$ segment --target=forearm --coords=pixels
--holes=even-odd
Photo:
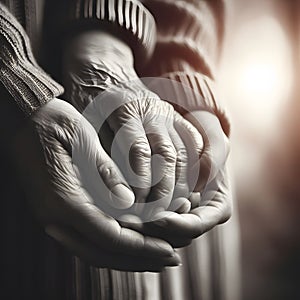
[[[64,50],[63,68],[64,70],[64,83],[66,90],[66,98],[81,111],[101,93],[105,91],[109,91],[113,88],[123,89],[123,92],[130,92],[132,96],[134,93],[145,89],[137,75],[134,68],[134,55],[130,47],[123,41],[113,35],[102,30],[96,30],[92,29],[80,33],[72,38]]]
[[[33,56],[29,40],[25,32],[21,26],[17,21],[5,7],[4,5],[0,4],[0,81],[13,98],[19,107],[24,112],[25,116],[29,116],[43,105],[55,97],[59,96],[63,92],[63,88],[49,77],[37,64]]]

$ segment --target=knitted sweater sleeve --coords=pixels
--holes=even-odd
[[[223,41],[224,27],[225,0],[143,0],[144,5],[146,6],[155,18],[157,29],[157,41],[153,57],[146,68],[143,71],[143,75],[152,76],[162,76],[178,82],[192,89],[197,97],[190,97],[186,96],[183,100],[182,95],[173,100],[174,102],[179,101],[178,108],[182,104],[191,111],[204,108],[211,111],[217,115],[226,134],[229,135],[229,122],[223,110],[220,106],[219,100],[217,96],[214,81],[214,76]]]
[[[85,27],[85,25],[100,27],[111,32],[127,42],[131,47],[135,56],[135,64],[138,70],[142,70],[145,61],[151,57],[145,74],[149,75],[164,76],[187,85],[192,88],[199,97],[181,99],[189,110],[206,109],[211,111],[218,116],[225,133],[229,136],[229,122],[218,102],[213,80],[215,67],[217,63],[222,43],[224,26],[224,0],[92,0],[72,0],[68,6],[69,16],[73,23],[79,25],[75,32]]]
[[[68,37],[76,34],[87,29],[100,29],[108,32],[119,38],[129,45],[133,52],[136,65],[144,65],[147,60],[151,57],[155,46],[156,38],[156,28],[154,18],[145,6],[139,0],[48,0],[46,6],[44,36],[47,40],[42,43],[48,48],[44,50],[46,55],[48,63],[56,51],[61,56],[61,49],[57,49],[57,45],[61,40],[62,48],[68,41]],[[57,62],[56,70],[49,69],[54,75],[61,66],[61,62]]]
[[[0,3],[0,80],[3,85],[15,100],[23,112],[28,116],[30,115],[42,105],[47,102],[63,93],[63,88],[49,77],[38,65],[33,57],[29,40],[27,35],[22,27],[12,14],[8,10],[4,5]]]
[[[220,51],[223,37],[224,23],[224,0],[143,0],[143,2],[153,15],[155,19],[157,27],[157,42],[154,59],[159,62],[159,67],[157,67],[151,72],[164,73],[175,70],[180,71],[189,69],[199,72],[213,78],[215,67]]]
[[[69,18],[75,23],[79,21],[81,28],[84,28],[84,23],[91,25],[93,21],[94,26],[111,32],[118,37],[128,43],[131,47],[135,56],[135,60],[138,60],[140,64],[151,56],[154,49],[156,38],[156,28],[154,19],[150,13],[139,0],[74,0],[69,5]]]

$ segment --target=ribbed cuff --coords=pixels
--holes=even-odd
[[[185,60],[196,71],[213,78],[215,66],[220,48],[218,37],[218,28],[219,20],[215,18],[215,15],[210,4],[211,1],[185,1],[163,0],[144,0],[145,5],[153,15],[157,24],[157,43],[152,61],[157,63],[149,64],[149,71],[151,75],[159,75],[160,70],[164,69],[169,72],[178,71],[186,71],[184,70],[172,69],[175,60]]]
[[[179,113],[183,115],[189,112],[200,110],[206,110],[216,115],[220,122],[224,132],[228,137],[230,134],[230,123],[223,109],[219,106],[214,84],[208,77],[202,74],[194,72],[173,72],[164,74],[160,77],[168,79],[167,81],[159,80],[152,83],[150,87],[151,90],[156,93],[164,100],[170,102]],[[157,82],[162,82],[162,84],[157,84]]]
[[[36,110],[45,103],[58,96],[63,93],[63,88],[48,76],[37,64],[32,54],[29,40],[23,28],[5,7],[4,5],[0,4],[0,80],[5,87],[15,100],[24,113],[28,116],[32,114]]]
[[[149,59],[153,52],[156,41],[156,28],[154,19],[148,10],[137,0],[75,0],[73,5],[70,8],[70,21],[94,21],[94,27],[101,22],[101,28],[99,25],[99,28],[112,32],[120,38],[129,44],[133,51],[135,58],[139,61],[138,64],[143,64]]]

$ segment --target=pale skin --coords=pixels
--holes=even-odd
[[[24,174],[24,186],[30,198],[30,204],[36,216],[45,227],[47,233],[62,244],[74,254],[84,259],[94,266],[105,267],[129,271],[158,271],[167,266],[174,266],[179,264],[180,260],[173,248],[166,242],[160,239],[145,236],[133,230],[122,227],[116,220],[105,214],[95,206],[89,196],[83,188],[72,163],[71,155],[75,136],[79,134],[85,137],[84,150],[85,159],[97,167],[102,178],[108,175],[101,166],[104,164],[109,167],[115,175],[117,184],[121,183],[127,186],[122,176],[118,177],[119,172],[117,167],[105,153],[97,137],[96,133],[88,121],[84,119],[74,107],[64,101],[57,99],[53,99],[38,110],[32,117],[32,122],[22,128],[15,140],[16,152],[20,145],[27,145],[17,159],[20,175]],[[132,201],[131,193],[124,194],[128,202]],[[103,201],[109,199],[110,195],[103,193]],[[31,172],[31,176],[26,175],[29,168]]]
[[[190,209],[189,190],[186,178],[188,157],[185,145],[175,127],[183,127],[190,140],[190,143],[197,146],[192,148],[198,158],[202,150],[202,138],[199,132],[188,122],[177,113],[170,104],[165,101],[160,100],[158,96],[147,89],[138,78],[133,67],[133,56],[129,47],[121,41],[101,31],[89,31],[74,38],[68,45],[65,56],[66,89],[72,103],[80,110],[87,104],[86,99],[91,95],[98,95],[94,92],[98,87],[99,94],[104,88],[108,99],[102,99],[94,110],[98,109],[105,116],[110,130],[116,136],[121,128],[123,132],[114,140],[120,153],[116,158],[120,156],[126,159],[129,155],[130,165],[118,162],[124,176],[130,182],[135,193],[135,201],[140,203],[148,200],[155,201],[162,199],[156,205],[147,209],[146,214],[151,214],[168,209],[172,200],[180,198],[182,205],[178,208],[187,213]],[[151,162],[153,165],[153,156],[159,157],[159,170],[151,168]],[[81,98],[77,97],[78,91],[76,87],[77,82],[85,93]],[[152,183],[155,172],[160,174],[161,180],[156,184]],[[92,124],[96,123],[95,116],[87,117]],[[107,111],[110,106],[119,107],[111,113]],[[132,167],[132,175],[126,171]],[[101,131],[100,136],[105,135],[105,132]],[[91,79],[95,80],[98,84],[94,84]]]
[[[188,114],[183,118],[176,113],[170,120],[173,130],[167,129],[161,124],[155,124],[155,116],[158,105],[172,111],[169,104],[157,98],[153,102],[153,95],[148,96],[143,85],[138,84],[133,87],[143,92],[145,96],[144,99],[138,99],[141,106],[145,100],[146,113],[154,115],[150,118],[153,122],[152,128],[158,135],[162,132],[168,132],[158,139],[150,139],[143,122],[145,111],[134,110],[134,101],[128,101],[120,106],[126,109],[119,109],[113,118],[108,119],[109,126],[116,135],[122,123],[127,122],[131,124],[122,141],[124,144],[134,136],[133,140],[142,141],[134,146],[135,156],[140,159],[135,160],[134,169],[143,170],[141,180],[144,180],[143,185],[149,187],[144,189],[134,189],[136,201],[142,201],[153,194],[153,188],[151,184],[151,156],[155,155],[155,145],[162,144],[158,148],[163,150],[162,154],[168,164],[160,166],[163,170],[167,169],[169,177],[166,181],[162,180],[154,187],[155,191],[154,195],[162,196],[161,191],[169,195],[166,206],[156,212],[160,219],[151,223],[142,224],[136,221],[136,216],[126,215],[126,226],[147,234],[160,237],[168,241],[176,248],[190,243],[194,239],[212,228],[216,225],[225,222],[231,215],[231,196],[225,164],[229,150],[228,141],[216,116],[208,111],[199,111]],[[126,91],[126,81],[138,79],[133,67],[133,56],[130,48],[123,42],[109,34],[98,30],[92,30],[81,34],[72,39],[66,48],[65,70],[67,83],[69,73],[74,74],[83,66],[95,65],[102,67],[109,66],[106,70],[109,79],[121,70],[126,74],[117,78],[117,84],[108,84],[106,88],[118,88],[118,84],[122,87],[113,101],[122,101],[122,92]],[[188,183],[188,174],[193,167],[191,157],[198,157],[201,171],[199,175],[195,186],[191,189]],[[214,196],[208,204],[204,206],[200,205],[201,195],[208,178],[214,187]],[[183,203],[184,209],[171,212],[169,210],[177,196],[189,198],[189,204]],[[217,163],[220,149],[225,152],[225,160]],[[175,186],[175,178],[179,169],[181,184]],[[121,169],[125,177],[126,169]],[[97,85],[102,80],[98,78]],[[180,127],[185,130],[175,130]],[[75,106],[83,103],[76,102]],[[212,129],[210,124],[215,124]],[[151,100],[147,102],[147,96]],[[93,75],[97,79],[97,74]]]
[[[214,149],[226,141],[213,133],[209,143],[202,138],[201,128],[207,123],[208,128],[214,115],[208,116],[200,112],[189,122],[177,114],[171,105],[161,100],[138,82],[133,66],[133,56],[127,45],[108,34],[96,32],[95,39],[87,39],[89,52],[96,49],[92,46],[94,42],[101,54],[101,63],[108,71],[123,70],[124,78],[118,78],[118,71],[112,82],[114,101],[125,100],[118,111],[109,118],[108,125],[114,134],[124,120],[139,130],[124,130],[128,138],[132,135],[137,142],[134,148],[135,168],[145,175],[140,178],[145,184],[141,190],[132,189],[118,167],[105,151],[92,124],[70,104],[64,101],[54,98],[34,112],[18,133],[13,135],[11,148],[16,152],[16,165],[29,198],[29,205],[49,235],[65,246],[72,254],[80,257],[92,265],[127,271],[161,271],[164,267],[180,265],[180,259],[174,248],[188,244],[194,238],[227,219],[230,214],[229,189],[224,176],[212,178],[212,181],[218,181],[215,198],[205,207],[200,205],[201,179],[193,191],[197,192],[188,199],[190,188],[188,183],[189,159],[188,153],[193,152],[204,165],[215,165],[209,161],[213,157]],[[159,211],[152,210],[149,214],[162,217],[148,224],[131,222],[132,218],[140,216],[129,215],[122,223],[99,209],[94,200],[124,209],[131,206],[135,201],[144,201],[148,197],[154,198],[164,196]],[[97,171],[96,185],[102,181],[107,183],[108,189],[103,190],[98,199],[92,199],[84,187],[72,156],[76,147],[80,148],[82,161]],[[148,172],[152,154],[158,154],[165,159],[160,169],[166,172],[159,183],[152,187],[151,177]],[[179,133],[178,127],[183,127],[194,147],[187,149],[188,144]],[[169,212],[170,207],[176,199],[185,199],[175,212]],[[78,57],[79,62],[90,63],[90,54],[97,59],[94,53],[86,53],[86,57]],[[125,84],[125,80],[135,78],[138,83],[132,87]],[[105,88],[112,77],[109,71],[107,81],[97,81]],[[144,130],[149,125],[153,136],[146,136]],[[129,99],[121,95],[127,87]],[[111,45],[115,52],[111,60]],[[180,180],[180,185],[175,186],[175,179]],[[82,143],[75,144],[79,136]],[[199,128],[195,119],[202,123]],[[81,67],[73,72],[82,72]],[[204,178],[206,174],[200,174],[199,178]],[[141,98],[131,97],[142,94]],[[163,120],[156,115],[162,115]]]

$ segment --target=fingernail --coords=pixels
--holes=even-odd
[[[190,211],[191,207],[191,203],[187,198],[183,197],[180,197],[173,200],[172,200],[171,204],[168,210],[175,211],[178,213],[188,213]]]
[[[184,214],[190,212],[191,208],[191,204],[189,200],[187,198],[186,200],[182,205],[182,206],[178,208],[177,213]]]
[[[118,184],[112,188],[110,192],[110,198],[112,202],[111,204],[116,208],[121,209],[126,209],[132,206],[133,202],[134,204],[135,197],[134,193],[127,187],[125,185],[121,184]]]
[[[190,195],[189,199],[191,203],[191,207],[194,208],[199,206],[200,204],[201,199],[201,195],[200,192],[194,192]]]

